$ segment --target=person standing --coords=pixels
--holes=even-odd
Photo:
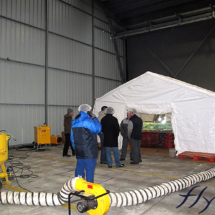
[[[130,139],[131,153],[133,160],[130,164],[139,164],[141,161],[142,163],[141,156],[140,145],[140,141],[142,137],[142,131],[143,123],[142,119],[137,116],[136,114],[136,110],[134,109],[127,111],[127,115],[129,119],[128,128],[128,138]]]
[[[73,146],[75,149],[77,161],[77,163],[75,171],[75,177],[81,176],[84,180],[85,176],[85,169],[86,171],[86,181],[94,183],[94,173],[96,165],[96,161],[98,154],[98,149],[97,136],[101,131],[101,125],[97,118],[96,119],[95,115],[90,113],[90,112],[92,108],[90,105],[86,104],[81,104],[78,109],[80,113],[80,116],[72,122],[72,126],[70,138]]]
[[[104,146],[105,148],[108,165],[109,168],[112,168],[112,161],[113,163],[111,156],[111,148],[112,148],[114,155],[114,156],[116,167],[123,167],[124,165],[125,164],[121,164],[119,156],[118,144],[119,128],[119,124],[117,118],[116,118],[113,116],[114,110],[112,107],[108,107],[106,110],[106,116],[101,120],[102,130],[103,134],[104,132]]]
[[[100,163],[103,164],[107,164],[106,151],[105,152],[104,141],[104,134],[101,132],[99,135],[101,143],[101,150]],[[107,106],[103,106],[101,109],[101,111],[99,113],[98,119],[101,124],[101,122],[102,118],[107,114],[105,113],[107,108]]]
[[[121,121],[120,128],[121,134],[123,138],[122,148],[121,153],[120,161],[121,161],[125,160],[127,152],[128,142],[129,144],[128,132],[128,128],[129,118],[127,117]]]
[[[67,113],[68,114],[64,115],[64,126],[65,142],[63,152],[63,157],[66,156],[66,157],[70,157],[71,155],[68,154],[68,152],[69,146],[70,146],[72,150],[72,154],[73,156],[75,155],[75,151],[72,146],[71,144],[70,137],[71,127],[72,117],[74,113],[73,109],[69,108],[67,109]]]

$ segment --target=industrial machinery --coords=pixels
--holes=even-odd
[[[52,135],[51,138],[51,144],[62,144],[62,137],[60,136],[56,136]]]
[[[16,139],[14,137],[5,130],[0,130],[0,164],[2,171],[1,173],[0,171],[0,178],[4,178],[6,182],[6,183],[10,183],[9,178],[8,180],[8,176],[11,176],[11,173],[7,173],[6,170],[4,163],[8,160],[8,141],[10,138],[11,136],[15,141]],[[2,185],[1,181],[0,184],[0,190],[2,186]]]
[[[110,192],[105,190],[102,186],[94,183],[87,182],[83,179],[82,178],[78,178],[76,182],[74,187],[77,192],[71,192],[68,197],[69,209],[69,215],[70,213],[70,196],[72,195],[80,197],[81,199],[77,204],[77,208],[80,213],[84,213],[86,212],[91,215],[105,214],[108,212],[110,205],[110,200],[107,194],[111,193]],[[84,195],[80,195],[81,192],[84,192]]]
[[[41,144],[42,145],[47,145],[45,146],[50,147],[51,143],[51,134],[50,136],[51,131],[50,126],[47,126],[44,122],[43,126],[34,126],[34,144],[36,144],[37,148],[37,150],[40,149]]]

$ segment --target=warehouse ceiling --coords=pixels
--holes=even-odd
[[[206,20],[213,19],[215,16],[214,10],[215,0],[96,0],[95,2],[105,10],[107,15],[111,18],[117,23],[118,27],[113,24],[113,33],[112,38],[119,38],[131,36],[157,30],[184,25]]]

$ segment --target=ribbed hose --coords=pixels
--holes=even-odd
[[[74,187],[75,189],[75,183],[78,178],[77,177],[75,178],[69,179],[64,185],[58,194],[51,193],[37,192],[14,192],[10,191],[6,192],[0,192],[0,203],[3,204],[11,204],[28,205],[33,206],[31,205],[38,206],[55,206],[64,204],[68,202],[68,195],[72,192],[73,192],[77,191],[72,188]]]
[[[200,173],[187,176],[183,178],[168,182],[155,186],[137,190],[121,193],[110,193],[109,196],[110,202],[110,206],[113,207],[117,206],[118,207],[136,205],[164,195],[165,195],[181,190],[191,186],[197,183],[211,179],[215,176],[215,167],[208,170]],[[48,206],[54,206],[61,205],[68,202],[68,196],[71,192],[75,192],[75,184],[78,178],[77,177],[68,180],[64,185],[58,194],[50,193],[36,192],[30,193],[32,192],[14,192],[10,191],[6,192],[0,192],[0,204],[12,204]]]
[[[143,189],[135,190],[127,192],[121,193],[111,193],[109,194],[110,202],[110,206],[113,207],[119,207],[135,205],[143,203],[152,199],[172,193],[186,188],[191,186],[197,183],[208,180],[214,177],[215,175],[215,168],[212,168],[208,170],[197,174],[193,174],[189,176],[184,177],[181,179],[179,179],[161,184],[156,186],[150,187]]]

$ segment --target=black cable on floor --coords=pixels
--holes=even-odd
[[[18,151],[36,151],[36,148],[34,144],[30,145],[31,146],[28,145],[17,147],[14,148]]]
[[[28,153],[24,153],[26,154],[26,157],[15,157],[11,155],[9,157],[7,161],[6,160],[6,164],[8,161],[10,164],[11,165],[6,168],[8,168],[12,171],[18,185],[18,186],[24,190],[28,191],[29,192],[33,192],[22,187],[19,183],[18,178],[22,178],[22,179],[31,177],[32,178],[37,178],[38,176],[39,175],[35,175],[34,176],[33,171],[30,170],[31,166],[25,166],[19,161],[14,161],[14,158],[19,159],[23,159],[29,157],[27,154]],[[32,173],[30,174],[23,174],[23,171],[26,170],[30,172]],[[20,170],[21,172],[19,176],[17,176],[17,174]],[[14,170],[17,168],[19,170]]]

